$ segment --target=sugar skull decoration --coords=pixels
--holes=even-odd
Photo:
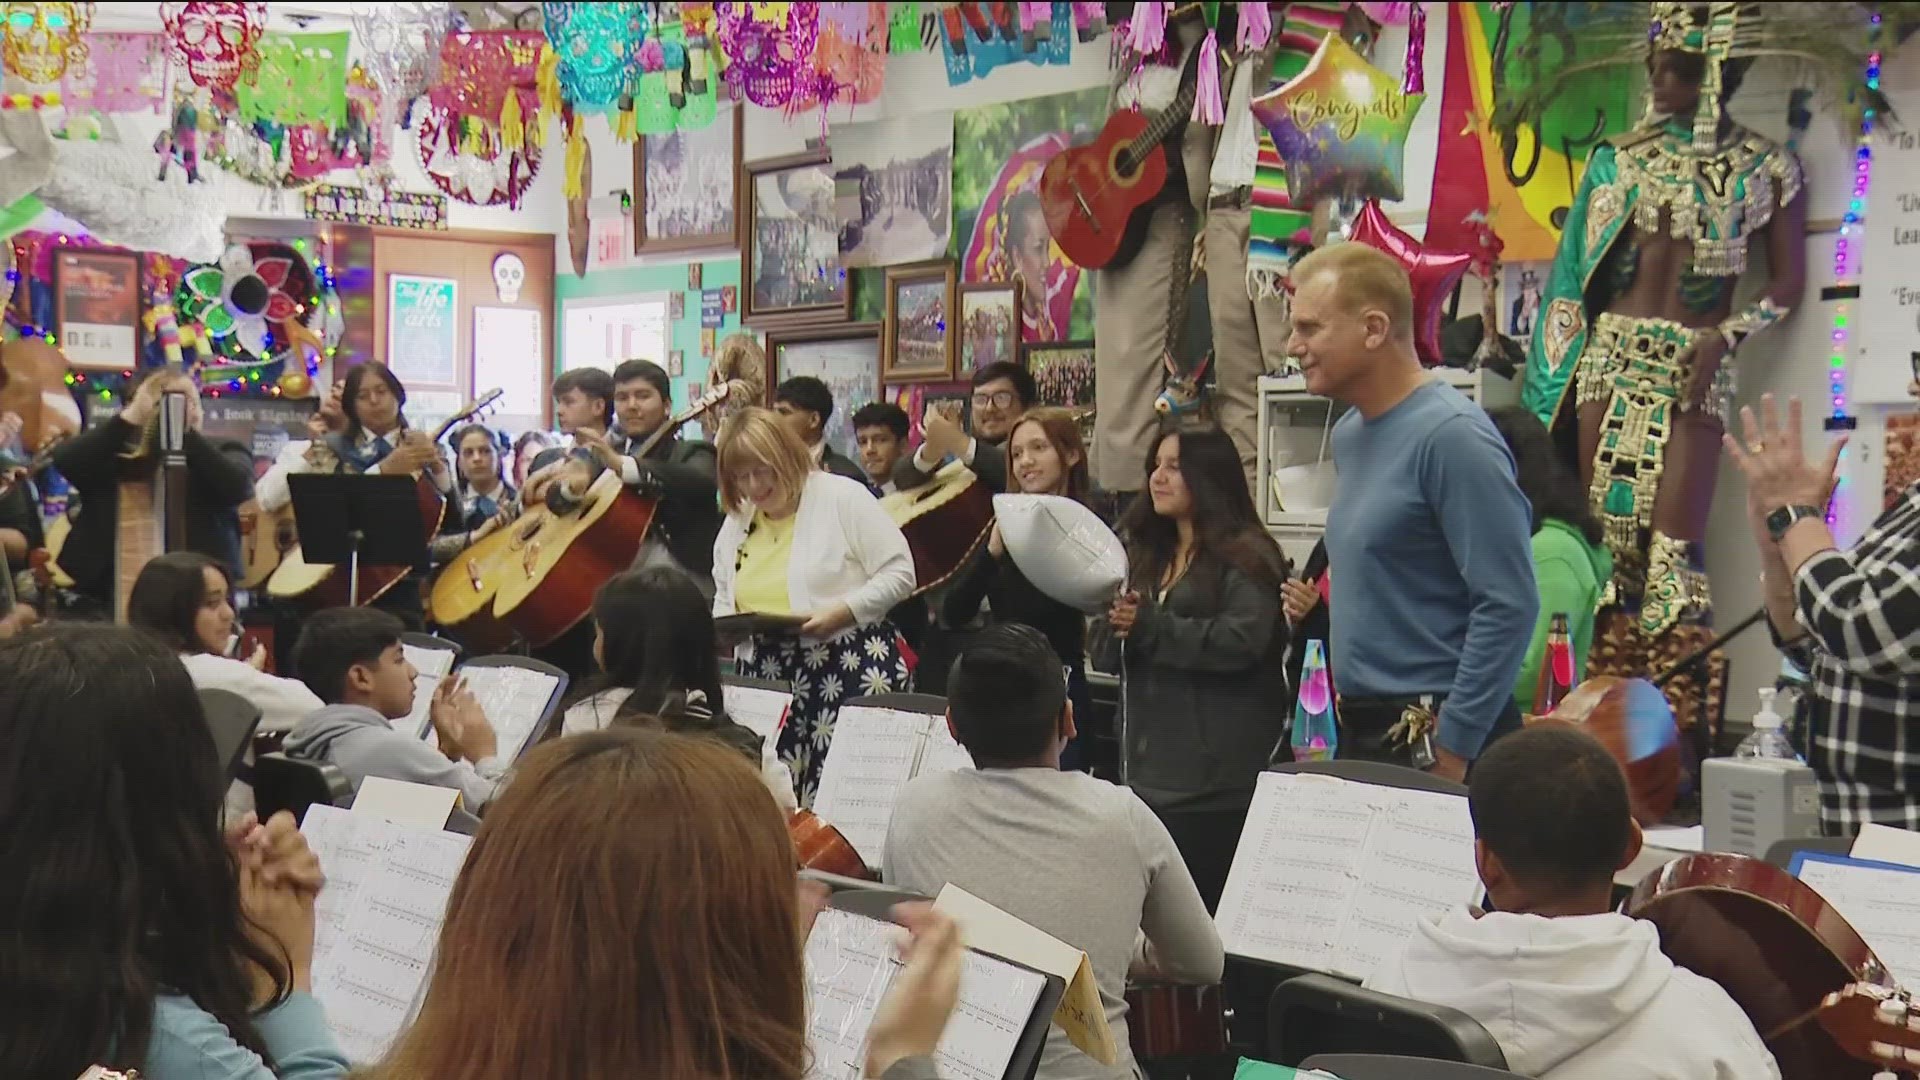
[[[512,252],[502,252],[496,256],[492,263],[492,277],[495,284],[497,297],[501,303],[516,303],[525,281],[526,269],[523,259]]]
[[[638,74],[638,51],[648,39],[649,19],[645,7],[638,2],[546,3],[542,8],[545,32],[554,60],[542,67],[542,81],[553,80],[542,92],[546,93],[556,86],[560,96],[581,113],[597,113],[616,107],[622,98],[632,93]]]
[[[230,94],[241,75],[258,63],[257,45],[267,25],[266,3],[255,0],[192,0],[161,4],[161,18],[175,52],[195,84]]]
[[[85,33],[92,21],[95,5],[91,3],[59,2],[18,2],[5,4],[6,17],[4,37],[0,39],[0,59],[4,59],[6,72],[30,84],[42,85],[58,83],[71,65],[84,65],[88,54]],[[56,96],[45,104],[57,104]]]

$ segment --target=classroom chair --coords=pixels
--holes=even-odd
[[[1503,1050],[1485,1028],[1464,1012],[1369,990],[1330,975],[1310,974],[1288,980],[1275,989],[1268,1011],[1268,1060],[1296,1067],[1315,1055],[1357,1052],[1428,1058],[1505,1069]],[[1407,1073],[1424,1077],[1433,1074]]]
[[[1303,1063],[1303,1068],[1320,1070],[1344,1080],[1507,1080],[1520,1075],[1505,1070],[1452,1061],[1371,1054],[1323,1054],[1310,1058]]]
[[[317,803],[345,806],[349,804],[354,792],[351,782],[337,767],[324,763],[289,758],[282,752],[260,755],[253,765],[253,786],[256,811],[262,822],[281,810],[291,811],[297,822],[303,820],[308,807]]]

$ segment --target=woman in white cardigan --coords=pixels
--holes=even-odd
[[[197,689],[217,688],[234,692],[261,708],[260,732],[284,732],[325,704],[300,681],[268,675],[263,669],[267,658],[264,648],[257,648],[246,661],[226,657],[235,617],[228,578],[218,562],[193,552],[174,552],[154,558],[143,567],[129,595],[127,622],[153,634],[177,650]]]
[[[758,633],[743,648],[744,671],[792,685],[793,701],[776,747],[794,775],[801,805],[811,806],[839,707],[848,698],[906,689],[907,672],[896,631],[886,614],[915,589],[913,559],[905,538],[864,484],[814,469],[810,452],[770,411],[754,408],[732,416],[720,430],[717,466],[722,500],[728,515],[715,541],[715,616],[755,613],[804,617],[795,633]]]

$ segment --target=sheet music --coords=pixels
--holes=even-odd
[[[808,994],[808,1037],[811,1060],[807,1080],[857,1080],[863,1073],[866,1036],[878,1005],[898,966],[894,931],[890,924],[834,908],[820,913],[804,949]]]
[[[810,1066],[807,1080],[855,1080],[862,1075],[866,1038],[875,1013],[901,963],[897,960],[898,931],[892,924],[832,908],[820,914],[806,945]],[[1043,974],[969,949],[965,957],[958,1003],[934,1055],[942,1080],[1003,1080],[1046,983]]]
[[[792,694],[768,689],[727,685],[722,690],[725,711],[731,719],[754,732],[770,743],[774,740],[792,699]]]
[[[313,974],[314,994],[326,1008],[332,1029],[351,1061],[364,1064],[377,1060],[412,1015],[428,978],[448,897],[471,839],[457,834],[402,825],[325,806],[312,807],[302,828],[329,878],[318,905]]]
[[[1803,855],[1796,876],[1814,889],[1841,914],[1892,973],[1902,987],[1920,987],[1920,870],[1887,865],[1871,865],[1838,856]]]
[[[428,719],[433,692],[442,678],[452,670],[457,654],[452,649],[430,649],[403,643],[404,656],[417,670],[412,710],[405,718],[391,722],[395,730],[424,738],[430,727]]]
[[[1021,1036],[1047,983],[1043,974],[970,950],[962,973],[959,1000],[934,1055],[941,1080],[1003,1080]]]
[[[499,756],[506,761],[514,760],[535,734],[546,715],[547,707],[560,680],[552,675],[526,668],[511,666],[470,666],[461,667],[461,676],[477,699],[496,733]]]
[[[943,716],[931,717],[928,729],[928,735],[915,776],[975,768],[971,754],[954,739]]]
[[[1322,775],[1262,773],[1215,920],[1228,953],[1363,978],[1410,933],[1417,918],[1474,901],[1480,892],[1472,851],[1472,827],[1464,797],[1361,784]]]
[[[877,866],[881,861],[891,814],[901,788],[913,775],[931,718],[926,714],[862,706],[842,707],[835,722],[832,742],[824,763],[813,810],[821,818],[837,828],[869,866]]]

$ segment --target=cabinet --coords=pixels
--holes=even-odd
[[[1258,381],[1258,474],[1260,481],[1256,499],[1262,521],[1296,565],[1303,563],[1324,531],[1335,482],[1330,442],[1332,425],[1348,407],[1308,392],[1299,374],[1262,375]],[[1492,371],[1439,368],[1430,373],[1488,408],[1518,403],[1518,383]]]

